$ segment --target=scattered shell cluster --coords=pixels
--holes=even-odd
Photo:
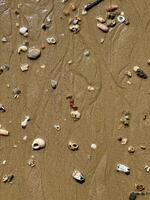
[[[117,24],[118,22],[119,24],[123,23],[127,25],[129,24],[129,22],[128,18],[125,17],[124,12],[120,11],[118,11],[119,7],[118,5],[114,4],[111,5],[106,8],[106,17],[103,18],[102,16],[98,16],[96,17],[97,23],[97,27],[102,31],[106,33],[114,28]]]

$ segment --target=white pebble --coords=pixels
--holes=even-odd
[[[97,145],[95,144],[91,144],[91,149],[95,150],[97,147]]]
[[[28,28],[23,26],[23,28],[22,26],[19,30],[20,34],[24,35],[25,34],[28,32]]]

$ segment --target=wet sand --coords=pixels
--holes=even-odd
[[[108,33],[101,32],[96,26],[96,16],[105,14],[105,6],[111,3],[106,0],[92,9],[83,17],[80,13],[81,21],[81,30],[76,34],[71,33],[68,28],[68,19],[75,16],[79,11],[70,12],[70,16],[65,16],[62,11],[68,8],[70,3],[75,3],[80,10],[87,1],[69,0],[64,4],[59,0],[42,0],[38,2],[29,0],[0,0],[0,38],[5,36],[9,41],[5,43],[0,42],[1,65],[6,63],[10,65],[10,70],[0,75],[0,103],[4,104],[6,112],[0,114],[0,124],[10,132],[10,136],[0,138],[0,160],[7,160],[6,165],[0,165],[0,179],[6,174],[15,174],[12,183],[5,184],[0,180],[0,200],[43,200],[71,200],[127,200],[130,192],[134,190],[135,182],[144,184],[146,191],[150,191],[149,180],[150,174],[144,171],[144,166],[150,163],[149,155],[150,97],[149,78],[145,80],[138,78],[133,71],[133,66],[137,65],[142,67],[146,74],[150,77],[150,68],[147,64],[147,60],[150,56],[150,16],[149,7],[150,3],[146,0],[115,0],[111,2],[118,4],[120,9],[124,11],[130,21],[130,25],[126,26],[122,24],[116,26],[114,30]],[[19,55],[17,51],[19,45],[27,39],[29,46],[41,48],[43,43],[46,48],[41,50],[41,56],[36,60],[28,60],[26,52]],[[66,98],[69,94],[73,96],[81,114],[81,119],[75,122],[70,116],[70,108]],[[31,146],[32,142],[36,137],[42,137],[46,142],[45,150],[33,151]],[[87,179],[84,184],[77,183],[71,176],[75,167],[81,170]],[[130,126],[119,128],[122,111],[129,111],[131,115]],[[123,163],[131,168],[131,174],[127,176],[116,172],[116,163]],[[28,38],[20,35],[16,22],[23,26],[27,26],[29,30]],[[49,14],[52,19],[49,30],[42,30],[41,25]],[[67,146],[70,140],[79,143],[79,151],[70,151]],[[25,115],[29,115],[31,119],[26,129],[22,129],[20,124]],[[55,36],[58,41],[56,45],[48,45],[45,38]],[[22,92],[18,99],[14,99],[12,90],[18,86]],[[36,166],[32,168],[28,166],[27,162],[33,154],[35,158]],[[118,136],[128,137],[128,144],[122,145],[117,140]],[[26,72],[22,72],[19,65],[23,63],[28,63],[30,69]],[[58,80],[58,86],[54,91],[50,86],[50,79]],[[127,84],[126,71],[132,71],[131,85]],[[127,150],[129,145],[133,145],[136,150],[134,154],[129,154]],[[22,4],[18,18],[15,13],[18,3]],[[62,130],[58,131],[53,128],[53,124],[60,124]],[[86,89],[91,84],[96,90],[91,93]],[[98,148],[94,151],[90,148],[91,143],[96,143]],[[91,56],[87,57],[82,54],[88,48]],[[146,145],[146,151],[140,149],[140,145]],[[137,199],[150,199],[150,197],[139,197]],[[105,39],[104,44],[100,43],[101,38]],[[72,65],[67,64],[69,60],[73,61]],[[27,141],[22,139],[27,134]],[[40,68],[44,63],[45,69]],[[143,121],[145,114],[147,118]]]

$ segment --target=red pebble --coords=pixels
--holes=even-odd
[[[108,12],[112,12],[118,9],[119,7],[119,6],[115,4],[111,4],[113,5],[108,5],[110,6],[106,7],[106,11]]]

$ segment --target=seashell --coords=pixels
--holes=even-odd
[[[150,168],[147,164],[144,168],[147,173],[149,173],[150,172]]]
[[[56,44],[57,41],[56,40],[54,37],[50,37],[46,39],[47,43],[50,44]]]
[[[108,32],[109,30],[108,26],[104,24],[98,22],[97,25],[98,28],[104,32]]]
[[[120,7],[119,6],[115,4],[111,4],[113,5],[108,5],[110,6],[106,7],[106,11],[109,12],[111,12],[116,10]]]
[[[28,32],[28,28],[24,26],[19,29],[19,33],[22,35],[24,35]]]
[[[79,145],[76,143],[69,141],[68,147],[69,149],[74,151],[79,149]]]
[[[1,41],[3,42],[7,42],[7,38],[6,37],[2,37]]]
[[[30,64],[24,63],[26,64],[21,64],[20,67],[22,72],[27,71],[28,71],[29,65]]]
[[[32,145],[32,149],[35,150],[39,150],[45,147],[46,143],[45,142],[42,138],[37,138],[33,141]]]
[[[103,17],[97,16],[96,19],[98,21],[101,23],[105,23],[106,21]]]
[[[28,49],[29,48],[25,45],[21,45],[18,49],[18,51],[19,55],[21,51],[24,52],[26,52]]]
[[[111,19],[108,19],[106,23],[107,26],[110,27],[114,27],[116,25],[116,21]]]
[[[2,180],[3,180],[4,183],[10,183],[14,177],[14,175],[12,174],[8,175],[4,175]]]
[[[30,117],[29,116],[25,116],[25,119],[21,122],[21,126],[22,128],[26,128],[27,125],[29,120],[30,120]]]
[[[5,112],[6,111],[4,106],[2,105],[4,104],[0,104],[0,112]]]
[[[134,72],[136,72],[141,68],[138,66],[134,66],[133,69]]]
[[[143,191],[145,188],[143,184],[135,184],[135,189],[139,191]]]
[[[80,31],[80,27],[79,24],[77,24],[73,25],[75,24],[69,26],[69,30],[75,33],[79,32]]]
[[[135,148],[133,146],[129,146],[128,149],[129,154],[130,153],[134,153],[135,152]]]
[[[77,110],[72,110],[70,114],[71,114],[71,117],[75,120],[79,120],[81,116],[80,112]]]
[[[40,49],[39,48],[31,47],[30,47],[28,51],[27,57],[34,60],[40,57],[41,53]]]
[[[74,170],[72,174],[72,176],[77,182],[81,183],[85,182],[85,177],[84,176],[79,170],[75,169]]]
[[[127,138],[122,138],[121,143],[122,144],[124,145],[127,144],[128,140]]]
[[[123,164],[119,164],[121,163],[117,164],[116,170],[117,172],[121,172],[126,174],[129,175],[130,173],[130,168]]]
[[[59,124],[55,124],[54,127],[58,132],[61,128]]]
[[[9,135],[9,132],[8,131],[4,129],[0,129],[0,135],[7,136]]]
[[[56,89],[57,85],[58,85],[58,81],[54,80],[51,80],[51,87],[54,89]]]
[[[92,86],[88,86],[87,90],[88,88],[88,91],[94,91],[96,89]]]
[[[124,23],[126,19],[123,15],[119,15],[117,18],[118,22],[123,23]]]

